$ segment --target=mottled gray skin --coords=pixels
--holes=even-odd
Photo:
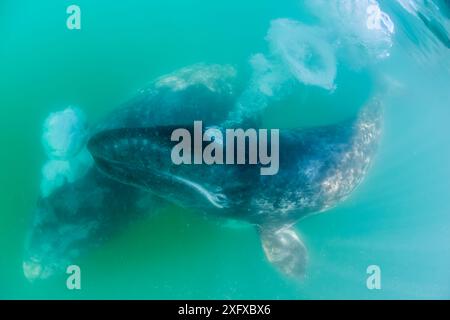
[[[382,117],[379,102],[370,101],[356,118],[339,124],[323,127],[280,131],[280,169],[278,175],[261,177],[259,165],[174,165],[169,154],[175,143],[170,141],[171,132],[176,128],[184,127],[190,130],[194,120],[203,120],[204,127],[213,126],[225,131],[221,124],[233,122],[226,117],[232,114],[235,101],[225,92],[212,91],[206,86],[196,84],[177,91],[169,89],[144,92],[121,112],[127,115],[126,125],[117,125],[99,130],[89,141],[88,148],[95,160],[98,167],[105,175],[122,183],[143,189],[183,207],[195,209],[208,215],[247,221],[258,226],[266,256],[284,273],[293,276],[300,276],[304,274],[307,257],[306,250],[301,240],[289,226],[310,214],[330,209],[349,196],[365,175],[373,157],[380,137]],[[258,126],[259,121],[257,117],[243,124],[244,130],[249,123]]]

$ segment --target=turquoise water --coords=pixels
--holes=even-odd
[[[269,105],[263,114],[266,124],[272,127],[300,127],[333,123],[353,115],[366,100],[375,95],[380,96],[385,106],[385,121],[383,137],[375,162],[363,183],[346,201],[328,212],[306,219],[296,224],[311,254],[307,276],[302,282],[285,278],[266,261],[256,232],[252,227],[228,228],[214,220],[206,220],[196,213],[171,205],[156,215],[134,223],[102,246],[81,257],[76,263],[82,268],[82,291],[67,291],[65,273],[40,282],[30,282],[24,277],[22,267],[24,243],[39,193],[40,173],[45,157],[41,142],[42,123],[50,112],[74,105],[84,110],[90,122],[95,123],[151,80],[185,66],[200,62],[234,65],[242,75],[244,86],[250,69],[248,61],[253,54],[268,52],[267,35],[272,19],[288,18],[338,30],[345,21],[314,18],[306,1],[152,1],[75,1],[82,11],[82,30],[66,29],[66,9],[73,1],[2,1],[0,6],[0,167],[0,298],[144,298],[215,299],[264,298],[268,299],[355,298],[373,299],[410,298],[450,298],[450,206],[448,199],[450,188],[450,52],[445,43],[449,22],[448,2],[436,0],[439,10],[418,6],[428,20],[408,11],[395,1],[379,1],[381,7],[391,18],[395,26],[389,58],[375,62],[373,56],[362,67],[349,67],[352,53],[347,44],[342,43],[337,64],[336,89],[330,92],[317,87],[302,84]],[[376,264],[382,269],[382,290],[368,290],[366,267]]]

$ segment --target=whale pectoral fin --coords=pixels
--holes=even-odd
[[[268,260],[280,271],[285,275],[293,278],[302,279],[305,275],[308,258],[307,250],[302,240],[292,226],[284,226],[280,228],[275,228],[263,226],[259,228],[259,231],[263,249]]]

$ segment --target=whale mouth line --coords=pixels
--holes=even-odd
[[[205,197],[209,202],[217,208],[222,209],[228,207],[227,203],[228,201],[227,197],[225,195],[212,193],[199,184],[176,175],[171,175],[172,178],[177,181],[195,190],[201,195]]]
[[[184,178],[180,176],[171,174],[170,173],[148,169],[151,173],[158,176],[163,179],[166,179],[193,190],[204,198],[215,207],[219,209],[223,209],[228,207],[227,202],[228,200],[226,196],[222,194],[218,194],[212,193],[205,188],[200,184]],[[142,186],[136,183],[129,183],[129,184],[142,189]],[[155,193],[155,192],[150,190],[150,192]],[[121,182],[120,179],[117,181]],[[115,162],[119,163],[118,161]]]
[[[170,173],[149,168],[145,168],[148,174],[182,185],[190,189],[195,191],[215,207],[219,209],[223,209],[227,207],[228,198],[224,195],[220,193],[213,193],[207,190],[205,187],[198,183]],[[123,168],[125,165],[128,169],[144,171],[144,169],[127,163],[123,161],[113,159],[109,157],[105,157],[97,154],[93,155],[94,159],[98,165],[98,169],[104,174],[112,179],[122,183],[124,182],[113,174],[110,174],[106,168],[101,164],[107,164],[108,167],[113,166]],[[143,186],[137,183],[127,182],[124,184],[127,184],[139,188]],[[150,192],[155,193],[151,189]]]

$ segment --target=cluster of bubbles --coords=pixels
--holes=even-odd
[[[66,183],[72,183],[84,175],[92,164],[92,159],[85,146],[88,133],[85,116],[80,109],[73,107],[69,107],[64,110],[50,114],[44,122],[42,140],[45,152],[48,159],[42,169],[41,194],[44,197],[49,196],[52,192]]]
[[[371,60],[378,59],[384,59],[390,56],[390,50],[392,46],[392,36],[395,31],[395,26],[389,15],[382,10],[379,3],[374,0],[341,0],[337,1],[321,0],[308,1],[309,8],[320,18],[324,25],[330,26],[329,34],[334,38],[338,40],[338,45],[342,47],[349,48],[360,47],[364,49],[366,54],[366,58]]]
[[[243,94],[238,103],[238,118],[245,118],[267,107],[269,99],[279,99],[288,94],[296,84],[300,83],[307,86],[314,86],[332,92],[337,88],[336,81],[339,63],[348,64],[350,68],[358,69],[389,57],[392,44],[392,37],[395,32],[395,26],[389,15],[382,10],[378,2],[374,0],[316,0],[307,2],[307,7],[320,23],[309,25],[293,19],[282,18],[271,21],[266,37],[268,45],[268,50],[267,54],[259,53],[251,57],[250,62],[253,72],[253,77],[250,86]]]

